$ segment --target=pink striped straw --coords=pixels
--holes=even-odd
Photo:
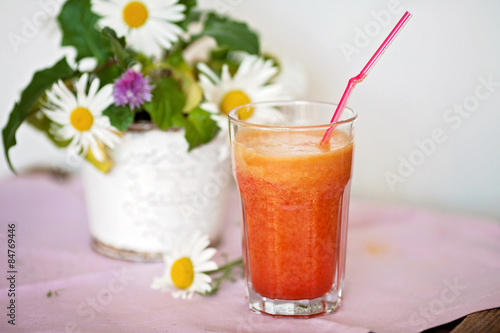
[[[358,75],[350,79],[333,116],[330,122],[334,123],[338,121],[346,105],[350,95],[352,91],[356,84],[363,81],[366,77],[369,71],[392,41],[411,16],[411,15],[407,10],[402,17],[374,54],[365,66]],[[329,142],[330,138],[335,126],[332,126],[327,130],[320,143],[321,144],[325,144]]]

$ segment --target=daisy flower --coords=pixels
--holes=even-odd
[[[161,290],[162,292],[171,291],[173,298],[191,299],[195,292],[203,293],[211,291],[212,288],[210,284],[212,280],[210,276],[204,273],[218,269],[216,262],[210,260],[217,251],[213,248],[207,248],[209,241],[208,235],[203,235],[199,232],[196,232],[180,242],[178,247],[173,247],[172,250],[164,255],[164,259],[166,266],[163,276],[154,279],[151,288]]]
[[[273,64],[272,60],[268,60],[252,55],[244,55],[242,60],[233,78],[230,73],[227,65],[222,66],[222,73],[220,79],[205,63],[201,63],[197,66],[200,72],[199,78],[200,84],[204,92],[204,96],[207,101],[214,104],[219,111],[227,115],[231,109],[250,103],[283,99],[287,98],[284,88],[278,84],[270,84],[270,80],[278,73],[278,68]],[[253,110],[249,109],[245,114],[239,114],[239,118],[243,120],[248,119],[252,114]]]
[[[41,111],[53,122],[51,129],[51,133],[58,139],[62,141],[71,141],[67,148],[79,154],[84,155],[88,152],[89,148],[94,156],[98,161],[104,161],[104,156],[102,150],[102,145],[113,148],[119,140],[118,130],[111,125],[108,117],[102,115],[102,112],[108,108],[113,102],[113,87],[111,83],[98,90],[100,83],[99,79],[94,79],[91,83],[87,94],[88,74],[83,74],[75,85],[76,91],[76,96],[71,92],[61,80],[54,84],[52,88],[46,92],[47,100]]]
[[[135,108],[139,108],[147,101],[151,101],[152,96],[151,92],[153,88],[150,84],[148,76],[144,77],[142,73],[134,71],[133,69],[128,69],[121,77],[114,82],[114,93],[115,105],[120,106],[129,105],[130,110],[134,110]]]
[[[164,49],[169,50],[173,43],[177,42],[183,31],[180,27],[173,23],[184,20],[185,16],[184,12],[186,8],[183,4],[177,4],[178,0],[142,0],[138,1],[122,0],[92,0],[92,11],[102,17],[97,23],[102,28],[107,26],[115,30],[119,36],[125,36],[128,44],[134,50],[156,58],[160,58]]]

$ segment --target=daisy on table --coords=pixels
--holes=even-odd
[[[118,130],[110,124],[109,118],[101,114],[114,102],[113,93],[113,85],[109,84],[103,87],[99,91],[100,82],[97,78],[92,81],[86,94],[89,75],[85,72],[75,84],[76,92],[76,97],[61,80],[53,85],[51,89],[46,92],[47,100],[41,108],[42,112],[53,122],[51,125],[51,133],[60,141],[67,141],[71,140],[67,148],[74,153],[85,156],[89,150],[98,161],[103,161],[105,157],[103,151],[103,146],[113,148],[119,142]]]
[[[101,28],[108,26],[114,30],[120,36],[125,36],[128,44],[134,50],[156,58],[160,58],[164,50],[169,50],[174,43],[178,41],[183,31],[175,22],[179,22],[185,19],[184,12],[186,8],[183,4],[178,4],[178,0],[142,0],[138,1],[122,0],[91,0],[92,7],[92,11],[101,17],[98,23]]]
[[[199,232],[194,232],[191,236],[184,239],[168,253],[164,254],[164,260],[166,267],[163,276],[155,278],[151,286],[152,289],[158,289],[164,292],[171,291],[173,298],[191,299],[195,292],[203,294],[211,291],[212,287],[210,284],[213,279],[205,273],[212,271],[217,270],[218,266],[215,262],[210,260],[217,251],[213,248],[206,248],[209,244],[209,239],[207,235],[203,235]]]
[[[198,70],[200,71],[199,82],[203,90],[206,102],[204,108],[210,112],[228,114],[230,110],[243,105],[256,102],[267,101],[273,101],[287,99],[288,95],[283,86],[279,84],[272,83],[272,79],[277,75],[278,69],[274,64],[272,60],[252,55],[245,55],[241,56],[241,62],[234,76],[231,76],[227,65],[223,65],[222,72],[220,77],[204,63],[198,64]],[[239,114],[240,120],[246,120],[252,116],[252,110],[250,109],[244,114]],[[227,126],[227,119],[222,122]]]

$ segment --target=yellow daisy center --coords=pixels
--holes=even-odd
[[[177,259],[173,264],[171,268],[171,278],[174,285],[180,289],[187,289],[192,283],[194,279],[194,272],[193,265],[190,259],[186,257],[182,257],[184,258]]]
[[[148,11],[146,7],[142,2],[138,1],[131,1],[124,7],[123,12],[123,19],[126,24],[131,28],[138,28],[145,24],[147,20],[149,15]]]
[[[88,131],[92,126],[94,120],[93,116],[87,108],[81,107],[77,107],[71,112],[70,117],[70,122],[73,127],[77,130],[81,132]]]
[[[233,109],[240,106],[251,103],[251,101],[247,94],[240,90],[234,90],[227,93],[223,98],[220,106],[221,110],[224,114],[227,114]],[[253,113],[253,107],[248,108],[243,108],[238,110],[238,116],[240,120],[245,120],[249,118]]]

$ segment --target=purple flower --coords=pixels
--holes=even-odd
[[[151,100],[152,96],[151,92],[153,88],[150,84],[148,76],[144,77],[142,73],[129,69],[118,79],[116,81],[115,79],[113,96],[115,100],[115,105],[120,106],[128,105],[132,111],[136,108],[140,108],[144,102]]]

